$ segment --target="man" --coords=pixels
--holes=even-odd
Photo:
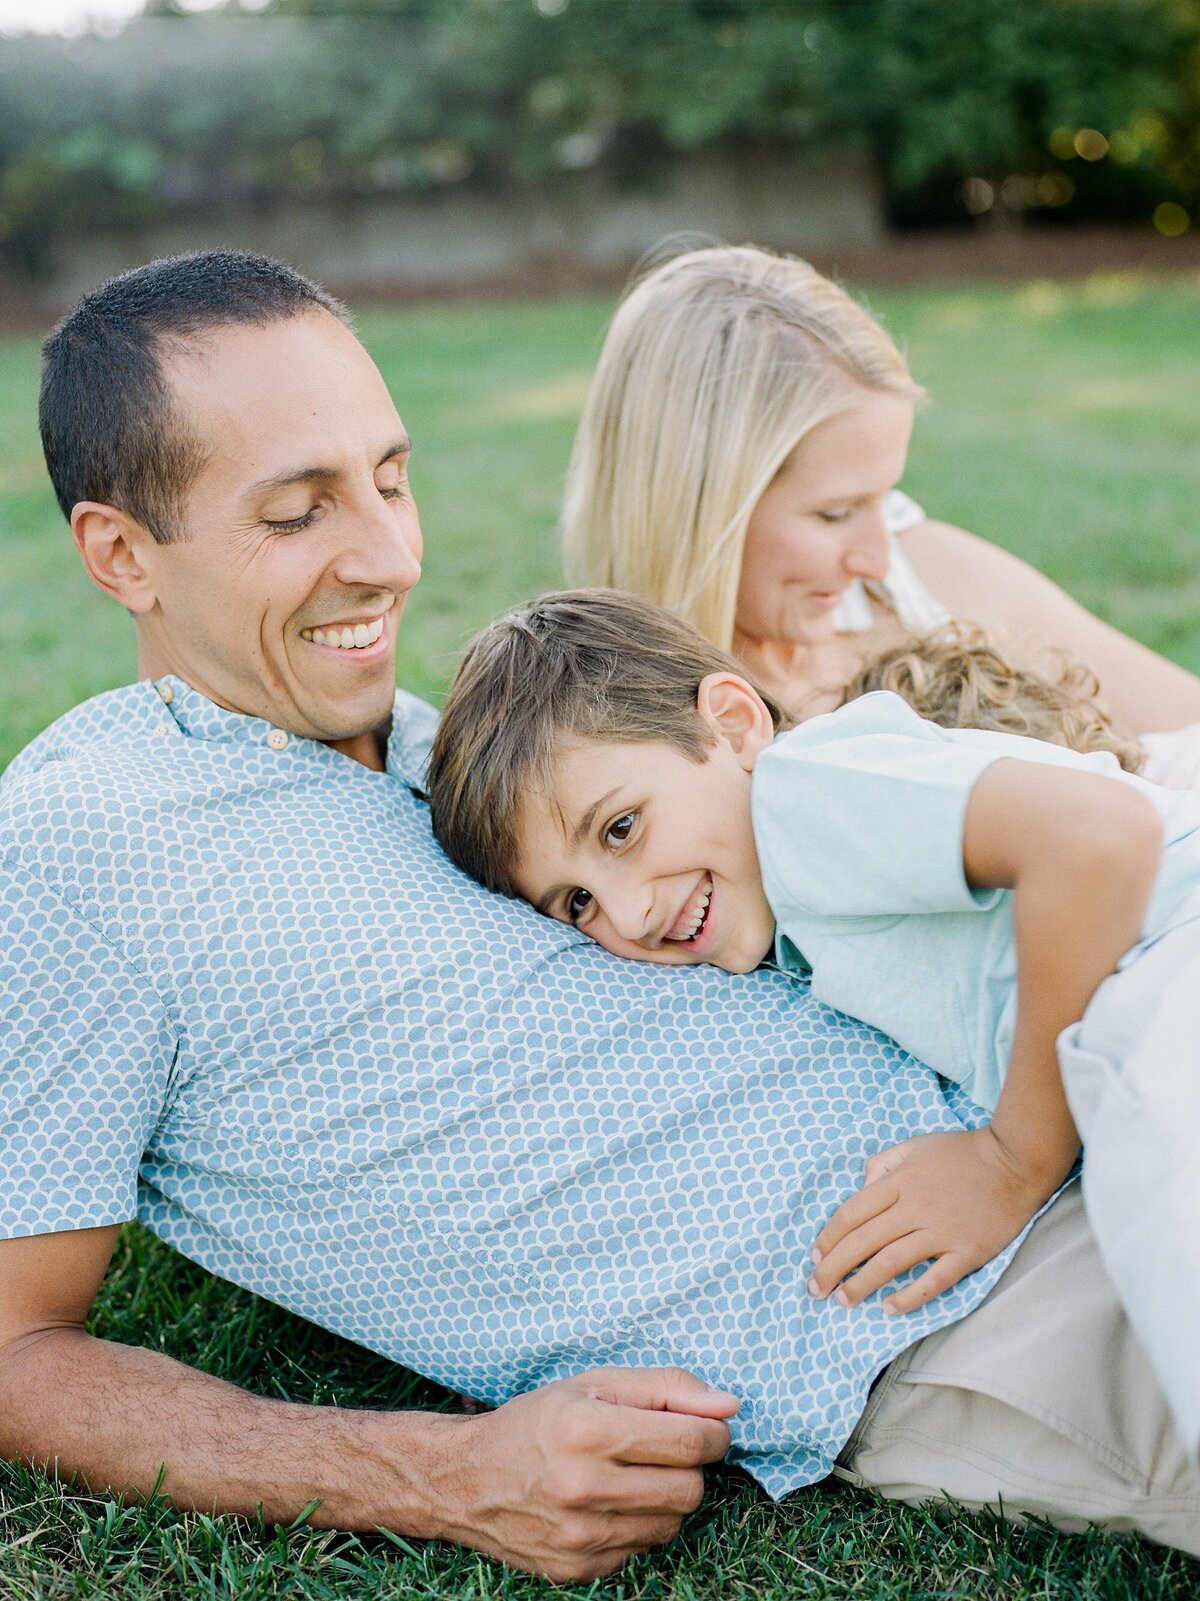
[[[374,366],[331,299],[277,263],[220,251],[151,264],[90,294],[47,341],[41,423],[50,473],[89,575],[135,618],[141,681],[69,712],[12,764],[0,793],[1,896],[7,933],[0,973],[0,1450],[105,1485],[142,1492],[159,1480],[176,1503],[291,1519],[316,1498],[318,1523],[455,1539],[559,1578],[593,1577],[672,1535],[701,1494],[701,1467],[728,1449],[775,1495],[836,1471],[910,1499],[940,1492],[1050,1514],[1069,1527],[1094,1518],[1200,1551],[1200,1492],[1084,1232],[1075,1194],[1057,1201],[1023,1244],[907,1320],[811,1299],[804,1290],[806,1246],[879,1146],[958,1123],[933,1076],[879,1036],[822,1009],[785,978],[617,964],[567,927],[485,894],[452,870],[433,846],[418,785],[432,714],[394,689],[395,638],[422,553],[403,425]],[[376,1350],[499,1405],[476,1418],[335,1411],[256,1399],[153,1353],[92,1340],[82,1329],[122,1222],[135,1215],[201,1264]]]

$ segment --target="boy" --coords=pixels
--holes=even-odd
[[[874,1025],[965,1088],[994,1114],[985,1128],[912,1140],[872,1158],[865,1188],[842,1207],[814,1244],[812,1290],[851,1306],[919,1262],[935,1262],[883,1305],[907,1312],[955,1283],[1010,1242],[1065,1180],[1080,1146],[1061,1080],[1055,1041],[1082,1017],[1099,985],[1115,973],[1106,1005],[1119,1011],[1125,974],[1142,966],[1135,990],[1144,1008],[1148,951],[1159,988],[1200,948],[1200,802],[1121,773],[1115,758],[1006,734],[936,727],[892,694],[872,694],[794,729],[723,653],[658,607],[608,590],[550,596],[491,625],[468,652],[445,707],[429,770],[434,825],[449,855],[482,882],[578,926],[615,954],[653,962],[708,962],[742,973],[769,959],[810,983],[817,997]],[[1183,1374],[1158,1375],[1179,1414],[1200,1414],[1190,1359]]]

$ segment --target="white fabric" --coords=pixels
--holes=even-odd
[[[1200,928],[1193,924],[1165,936],[1137,961],[1102,984],[1081,1021],[1059,1036],[1059,1057],[1067,1097],[1085,1147],[1083,1186],[1085,1203],[1102,1259],[1165,1395],[1185,1447],[1194,1462],[1200,1452],[1200,1362],[1196,1345],[1200,1320]]]
[[[1140,770],[1141,776],[1171,789],[1200,789],[1200,722],[1179,729],[1146,734],[1139,738],[1147,756]]]
[[[884,1031],[990,1110],[996,1105],[1006,1072],[1016,1018],[1016,957],[1010,891],[971,891],[963,872],[963,825],[971,790],[990,763],[1004,758],[1094,773],[1139,790],[1163,815],[1166,841],[1140,944],[1122,960],[1129,963],[1170,928],[1200,917],[1200,803],[1195,793],[1171,792],[1120,771],[1111,753],[1086,753],[993,730],[947,729],[922,719],[899,695],[876,691],[809,720],[777,738],[755,765],[752,786],[753,826],[765,893],[777,920],[776,960],[784,969],[808,978],[815,997]]]

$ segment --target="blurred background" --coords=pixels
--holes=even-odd
[[[0,764],[65,708],[136,673],[129,620],[86,583],[46,478],[35,428],[39,337],[64,307],[110,274],[157,255],[223,244],[275,254],[348,298],[417,445],[412,471],[427,537],[426,575],[407,612],[398,671],[406,685],[437,698],[469,633],[502,608],[560,580],[556,521],[569,446],[607,322],[629,269],[665,239],[748,241],[800,252],[840,278],[890,324],[932,400],[918,424],[906,486],[934,515],[970,528],[1034,561],[1097,612],[1190,666],[1200,668],[1200,449],[1200,0],[223,0],[0,0]]]
[[[680,228],[798,250],[856,274],[968,266],[971,247],[1001,264],[1033,249],[1079,252],[1082,228],[1093,257],[1200,263],[1190,232],[1200,195],[1200,0],[217,0],[0,0],[0,272],[9,318],[57,308],[123,265],[202,243],[240,243],[281,256],[352,297],[615,282],[650,244]]]

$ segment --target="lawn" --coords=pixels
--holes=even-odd
[[[1186,665],[1200,671],[1200,449],[1200,283],[1112,276],[1080,283],[881,292],[870,297],[905,346],[932,403],[919,421],[906,488],[939,517],[974,529],[1037,563],[1099,614]],[[573,428],[610,305],[595,298],[529,305],[461,306],[365,314],[361,326],[417,443],[412,471],[426,534],[426,574],[406,614],[399,672],[405,685],[436,696],[469,632],[504,606],[558,580],[554,513]],[[594,1593],[621,1598],[778,1597],[1194,1597],[1200,1590],[1200,1566],[1134,1542],[1008,1527],[993,1519],[879,1506],[842,1489],[815,1488],[776,1508],[737,1474],[716,1475],[706,1502],[668,1552],[639,1560]],[[388,1538],[317,1535],[113,1504],[14,1469],[0,1468],[0,1598],[332,1597],[531,1597],[559,1593],[465,1553]],[[135,672],[131,624],[84,581],[43,472],[35,431],[37,341],[0,341],[0,768],[44,724],[83,697],[128,680]],[[145,1343],[265,1394],[349,1405],[448,1405],[432,1386],[208,1276],[133,1228],[126,1231],[94,1317],[95,1332],[130,1343]]]

